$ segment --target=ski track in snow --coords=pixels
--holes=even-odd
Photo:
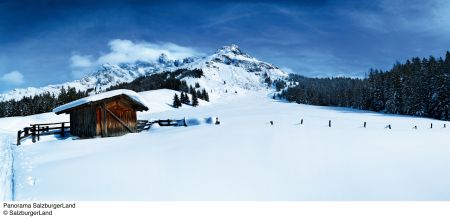
[[[4,201],[14,200],[14,184],[13,155],[11,140],[12,138],[10,134],[6,133],[0,132],[0,161],[1,159],[0,167],[0,199]]]

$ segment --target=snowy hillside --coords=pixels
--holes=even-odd
[[[450,146],[450,128],[443,128],[444,121],[404,116],[397,116],[340,108],[312,106],[274,101],[262,92],[247,91],[246,95],[231,93],[222,94],[214,103],[202,103],[196,108],[186,106],[176,109],[169,107],[174,90],[158,90],[140,93],[149,103],[150,112],[138,113],[139,119],[198,118],[219,117],[221,125],[204,124],[185,127],[153,127],[149,131],[117,137],[74,140],[49,136],[34,144],[27,141],[18,147],[13,146],[15,191],[14,196],[16,200],[450,200]],[[12,138],[20,125],[46,121],[63,121],[68,117],[48,113],[33,116],[5,118],[0,119],[0,127],[6,127],[3,133],[10,133]],[[328,127],[328,120],[332,120],[332,127]],[[363,122],[367,122],[367,128],[363,128]],[[391,123],[391,129],[384,128]],[[430,129],[430,122],[435,125]]]
[[[139,61],[134,63],[125,63],[117,65],[109,64],[105,64],[97,71],[84,77],[84,78],[70,82],[38,88],[31,87],[23,89],[15,89],[6,93],[0,94],[0,101],[14,99],[18,100],[25,96],[30,96],[47,92],[57,95],[60,91],[61,87],[74,87],[78,90],[84,91],[88,89],[91,93],[100,92],[111,86],[126,82],[130,82],[138,77],[166,71],[172,71],[183,68],[190,69],[202,69],[205,76],[199,79],[195,78],[184,78],[189,84],[194,85],[197,81],[202,87],[209,90],[215,88],[220,92],[240,90],[244,89],[249,90],[257,90],[264,87],[264,80],[267,76],[274,80],[288,75],[275,66],[258,60],[243,52],[235,45],[223,47],[210,56],[186,58],[182,60],[169,60],[166,55],[162,54],[158,60],[154,62]]]

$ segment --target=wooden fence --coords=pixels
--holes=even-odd
[[[151,126],[156,123],[160,126],[187,126],[186,123],[185,119],[177,120],[168,119],[164,120],[155,120],[151,121],[145,120],[138,120],[137,123],[137,128],[138,132],[142,132],[141,131],[150,129]]]
[[[34,124],[30,124],[30,126],[18,131],[17,140],[17,145],[20,145],[21,141],[31,136],[32,142],[35,143],[35,142],[40,140],[40,136],[58,134],[62,137],[64,137],[66,133],[66,132],[70,132],[70,122],[60,122],[58,123],[50,123]]]

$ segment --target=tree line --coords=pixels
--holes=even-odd
[[[327,106],[335,106],[348,107],[387,113],[428,117],[444,120],[450,120],[450,52],[447,51],[445,58],[436,58],[432,56],[422,59],[415,57],[403,63],[396,63],[393,68],[387,71],[370,69],[368,77],[362,79],[344,78],[340,77],[336,78],[309,78],[297,75],[290,75],[287,84],[288,88],[282,90],[279,94],[273,97],[284,98],[289,101],[300,103]]]
[[[58,95],[50,94],[50,92],[32,96],[26,96],[19,100],[10,100],[0,102],[0,117],[23,116],[32,115],[42,113],[49,112],[56,107],[87,96],[93,89],[82,91],[77,90],[73,87],[62,87]],[[107,91],[121,89],[129,89],[138,92],[160,89],[170,89],[192,94],[195,93],[196,98],[204,99],[204,100],[209,101],[209,96],[206,90],[202,91],[198,90],[200,87],[197,82],[194,87],[187,85],[186,81],[180,79],[180,78],[189,77],[199,78],[204,75],[201,69],[195,69],[191,70],[185,69],[179,69],[175,71],[171,71],[140,77],[130,82],[118,84],[107,89]]]
[[[42,113],[49,112],[56,107],[70,102],[84,97],[88,96],[88,91],[79,91],[72,87],[62,87],[60,90],[59,95],[55,96],[55,95],[48,92],[42,94],[31,96],[26,96],[19,100],[12,100],[4,101],[0,102],[0,117],[23,116],[32,115]]]
[[[173,98],[172,106],[176,108],[181,107],[182,103],[194,106],[198,106],[198,98],[209,102],[209,96],[208,92],[204,89],[200,90],[200,86],[199,83],[195,83],[195,89],[192,85],[188,85],[185,80],[181,79],[187,77],[199,78],[204,75],[202,69],[195,69],[191,70],[187,69],[180,69],[171,72],[163,72],[158,74],[154,74],[147,76],[140,77],[131,82],[125,83],[120,84],[109,88],[106,90],[124,89],[128,89],[133,90],[137,92],[160,89],[169,89],[178,91],[182,91],[179,97],[176,93]],[[188,92],[192,97],[192,101],[189,99]]]
[[[182,104],[190,105],[195,107],[199,105],[198,99],[201,99],[205,101],[209,101],[209,96],[208,92],[204,89],[203,88],[200,92],[200,89],[196,89],[191,86],[186,90],[182,90],[179,97],[177,93],[174,94],[172,106],[176,108],[182,107]],[[200,88],[200,84],[196,83],[196,88]],[[190,99],[188,95],[188,92],[192,97],[192,102]]]

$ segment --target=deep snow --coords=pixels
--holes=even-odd
[[[200,107],[195,108],[184,106],[180,109],[174,109],[169,106],[174,91],[163,90],[140,93],[149,103],[150,111],[138,114],[139,119],[196,118],[218,117],[222,124],[214,125],[207,124],[185,127],[152,127],[149,131],[117,137],[79,140],[61,139],[50,136],[35,144],[24,142],[23,146],[15,147],[15,162],[16,200],[450,200],[450,141],[449,128],[442,128],[444,122],[430,119],[391,115],[340,108],[301,105],[273,100],[261,92],[227,93],[213,103],[201,103]],[[24,124],[45,119],[66,119],[49,113],[34,116],[0,119],[1,126],[16,120]],[[13,125],[9,125],[12,131],[19,130]],[[328,128],[328,120],[332,120],[332,127]],[[391,130],[384,128],[389,124],[393,125]],[[368,128],[361,128],[365,120]],[[417,130],[411,129],[415,125],[419,126]],[[432,121],[435,128],[429,128]],[[303,125],[298,124],[303,117]]]

